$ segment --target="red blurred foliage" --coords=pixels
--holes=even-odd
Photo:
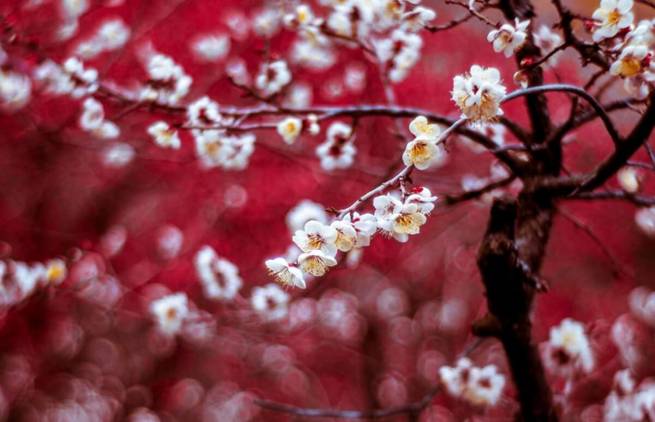
[[[439,382],[438,368],[451,364],[474,339],[468,327],[487,308],[474,258],[486,225],[489,202],[478,200],[435,210],[420,234],[404,244],[377,236],[355,269],[341,264],[324,277],[310,282],[307,290],[292,290],[288,318],[268,323],[251,310],[248,300],[253,287],[270,283],[264,260],[284,254],[292,236],[285,222],[288,211],[305,198],[328,207],[343,208],[398,169],[404,144],[395,137],[393,119],[382,117],[360,120],[357,127],[357,158],[350,170],[322,171],[313,151],[324,138],[304,135],[292,146],[284,145],[274,129],[258,131],[256,149],[245,171],[204,170],[196,160],[191,134],[181,131],[182,147],[176,151],[158,148],[145,131],[154,120],[175,120],[165,113],[143,109],[123,114],[126,105],[103,100],[106,115],[116,120],[122,132],[118,140],[95,140],[76,125],[82,102],[35,92],[27,108],[0,115],[0,233],[2,258],[35,263],[59,256],[71,263],[67,280],[4,310],[0,319],[0,416],[13,420],[101,420],[147,420],[150,411],[162,420],[268,421],[305,419],[259,408],[252,400],[256,397],[312,408],[363,409],[387,408],[417,401]],[[557,216],[541,274],[551,285],[551,291],[538,297],[534,314],[534,340],[547,341],[549,329],[568,317],[585,323],[596,358],[595,370],[565,393],[565,380],[551,379],[557,402],[569,420],[599,420],[615,371],[633,365],[639,380],[653,374],[652,358],[625,356],[652,349],[652,327],[630,313],[628,294],[636,285],[654,288],[655,260],[654,244],[633,225],[635,207],[619,202],[569,202],[561,207],[586,228],[582,229],[565,216]],[[293,34],[284,30],[269,43],[247,31],[241,37],[225,21],[235,19],[240,30],[263,5],[262,1],[130,0],[112,7],[98,0],[79,18],[79,31],[70,41],[56,42],[53,33],[63,21],[55,1],[32,8],[17,0],[0,4],[2,19],[36,49],[4,44],[11,68],[29,73],[44,55],[60,63],[106,19],[120,17],[133,32],[125,47],[84,62],[100,71],[100,79],[129,87],[147,78],[138,54],[146,44],[174,58],[194,80],[187,101],[207,95],[226,106],[252,106],[258,102],[230,83],[224,72],[227,58],[215,64],[199,64],[190,53],[190,41],[198,34],[213,30],[232,35],[229,58],[242,58],[251,74],[256,73],[265,50],[273,57],[287,57]],[[422,58],[404,82],[394,85],[398,103],[457,117],[459,112],[449,99],[453,76],[465,72],[473,62],[499,68],[509,88],[516,65],[495,53],[485,40],[487,27],[473,20],[467,25],[434,34],[425,33]],[[387,102],[377,69],[359,50],[340,48],[337,63],[323,72],[291,67],[294,81],[310,84],[315,105],[382,104]],[[487,175],[494,158],[489,154],[476,154],[452,138],[447,145],[449,162],[440,168],[413,174],[413,182],[428,187],[438,196],[460,192],[463,174]],[[213,301],[204,297],[193,262],[194,254],[205,244],[236,265],[245,284],[235,301]],[[471,407],[440,393],[420,415],[420,421],[509,420],[518,407],[510,381],[498,406],[484,409]],[[169,292],[186,292],[198,311],[197,318],[177,339],[158,334],[148,311],[150,301]],[[572,134],[576,142],[568,147],[566,168],[591,170],[613,147],[598,121]],[[583,84],[590,72],[580,68],[573,52],[566,52],[557,67],[546,71],[546,80]],[[493,364],[508,375],[504,354],[496,341],[487,340],[469,355],[478,366]],[[345,70],[354,65],[365,68],[366,82],[360,93],[343,87]],[[120,141],[134,149],[134,157],[123,165],[107,165],[107,151]],[[568,118],[569,100],[563,93],[548,95],[554,122]],[[161,247],[161,237],[178,228],[184,238],[179,253],[169,256]],[[634,346],[632,352],[621,351],[611,333],[617,317]],[[439,12],[438,22],[448,22],[460,9],[425,0]],[[522,102],[504,105],[505,114],[527,125]],[[631,127],[637,117],[625,110],[615,121],[621,131]],[[652,188],[652,176],[645,177],[643,190]],[[383,420],[409,420],[404,414]],[[645,151],[636,157],[647,162]],[[96,286],[83,284],[92,277]]]

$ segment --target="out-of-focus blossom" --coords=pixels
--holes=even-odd
[[[179,65],[170,57],[159,53],[155,53],[148,58],[146,64],[146,70],[150,78],[141,91],[140,96],[142,100],[147,101],[157,102],[168,105],[174,105],[182,98],[187,95],[192,83],[192,78],[184,72],[183,68]]]
[[[26,76],[22,74],[10,71],[0,71],[0,107],[7,111],[15,111],[22,108],[30,101],[31,97],[32,87],[30,79]]]
[[[649,236],[655,236],[655,207],[645,207],[637,210],[635,214],[635,222],[638,228],[645,234]]]
[[[287,213],[286,220],[287,226],[292,233],[294,233],[298,230],[302,229],[308,221],[314,220],[324,224],[328,222],[328,217],[323,206],[315,202],[306,199],[301,201]]]
[[[264,96],[271,96],[278,93],[291,82],[292,76],[285,61],[281,60],[278,60],[273,62],[264,64],[261,68],[255,82],[256,87],[261,91]]]
[[[205,296],[211,299],[232,300],[238,293],[243,283],[237,267],[229,261],[219,257],[211,246],[205,246],[199,250],[195,256],[195,265],[197,274],[201,282]]]
[[[541,25],[533,35],[536,46],[540,48],[543,56],[547,55],[561,45],[562,40],[561,36],[546,25]],[[558,59],[558,54],[554,53],[546,62],[551,66],[556,66]]]
[[[191,47],[195,56],[199,61],[206,62],[216,62],[221,60],[226,57],[230,49],[230,40],[228,36],[223,34],[206,34],[195,39],[192,43]]]
[[[172,129],[166,122],[162,121],[157,121],[149,126],[147,130],[148,134],[153,137],[154,140],[157,145],[163,148],[179,149],[181,145],[180,139],[176,130]]]
[[[511,57],[513,53],[521,47],[525,43],[527,36],[527,29],[530,24],[530,20],[521,21],[517,18],[515,21],[515,25],[507,24],[503,24],[499,29],[490,31],[487,36],[487,40],[493,44],[494,51],[498,53],[502,52],[507,57]]]
[[[563,320],[559,326],[551,328],[549,341],[543,346],[543,354],[545,365],[552,373],[568,378],[573,376],[578,373],[590,373],[594,366],[594,358],[593,353],[583,326],[581,323],[568,318]]]
[[[467,358],[460,358],[455,367],[443,366],[439,371],[440,380],[450,395],[464,400],[475,406],[492,406],[496,404],[501,396],[505,383],[505,377],[497,372],[497,368],[493,365],[489,365],[482,368],[473,366],[472,362]]]
[[[265,286],[253,288],[251,298],[251,304],[254,310],[261,315],[265,319],[272,321],[278,320],[287,316],[289,297],[277,284],[269,284]]]
[[[318,146],[316,150],[316,154],[320,159],[321,167],[327,171],[331,171],[335,169],[344,169],[350,167],[354,161],[354,157],[356,153],[356,149],[352,141],[353,134],[350,126],[340,122],[335,122],[327,129],[327,137],[326,141]]]
[[[169,335],[174,335],[180,331],[185,320],[189,314],[188,299],[185,293],[175,293],[153,301],[150,306],[150,310],[154,317],[160,331]]]
[[[285,143],[290,144],[294,143],[297,138],[302,130],[303,125],[302,120],[294,117],[288,117],[283,120],[279,122],[277,126],[277,130],[278,134],[282,137]]]

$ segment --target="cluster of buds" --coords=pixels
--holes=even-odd
[[[56,95],[69,95],[73,98],[78,99],[94,93],[98,88],[98,73],[96,69],[90,68],[85,68],[84,64],[75,57],[68,58],[61,66],[51,61],[46,60],[35,69],[34,75],[34,79],[44,84],[46,92]]]

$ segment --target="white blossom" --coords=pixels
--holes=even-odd
[[[257,13],[253,18],[253,22],[252,24],[254,32],[258,35],[266,38],[270,38],[276,34],[279,30],[282,18],[280,11],[275,8],[265,8]]]
[[[641,182],[639,172],[633,167],[623,167],[617,174],[617,178],[622,189],[629,193],[637,193],[640,189]]]
[[[83,103],[83,108],[79,123],[81,128],[86,131],[90,132],[97,137],[103,139],[116,138],[120,133],[119,128],[112,122],[105,119],[104,114],[104,110],[102,104],[89,96]]]
[[[337,262],[333,256],[325,253],[321,249],[317,249],[301,254],[298,258],[298,262],[299,266],[304,272],[317,277],[321,277],[328,271],[329,267],[335,266]]]
[[[256,87],[261,91],[264,96],[268,97],[278,93],[287,85],[290,83],[292,78],[286,62],[282,60],[278,60],[269,63],[263,64],[255,81]]]
[[[655,207],[645,207],[637,210],[635,214],[635,222],[639,229],[645,234],[652,237],[655,237]]]
[[[649,67],[650,58],[652,55],[646,46],[642,45],[629,45],[622,50],[617,60],[610,66],[610,74],[626,78],[634,77],[646,71]]]
[[[303,127],[303,123],[301,119],[293,117],[288,117],[278,123],[276,128],[278,133],[283,139],[285,143],[289,144],[293,144],[300,134]]]
[[[417,186],[411,189],[408,196],[404,202],[409,204],[413,203],[416,204],[419,212],[426,215],[430,213],[434,208],[437,197],[432,195],[431,191],[427,187]]]
[[[600,7],[594,11],[592,18],[599,21],[599,26],[595,28],[592,38],[596,43],[604,39],[611,38],[618,34],[620,30],[628,27],[632,24],[634,17],[632,12],[633,0],[601,0]]]
[[[297,287],[303,289],[307,287],[301,270],[297,267],[288,263],[286,259],[282,258],[274,258],[266,261],[265,263],[270,275],[274,277],[277,282],[285,286]]]
[[[80,98],[86,95],[91,94],[97,90],[98,86],[97,79],[98,75],[97,70],[91,68],[87,69],[84,67],[83,63],[76,58],[72,57],[65,61],[62,67],[64,73],[63,78],[58,81],[60,84],[61,93],[65,93],[70,95],[74,98]]]
[[[22,108],[30,101],[32,89],[30,79],[26,76],[17,72],[0,70],[0,107],[8,111],[14,111]]]
[[[452,94],[452,99],[458,106],[462,110],[463,116],[475,122],[486,122],[504,114],[500,108],[500,102],[505,95],[507,89],[502,84],[500,78],[500,72],[495,68],[483,68],[477,65],[473,65],[470,70],[470,74],[455,76]]]
[[[326,141],[317,147],[316,152],[321,161],[321,167],[327,171],[331,171],[335,169],[342,169],[350,167],[353,163],[356,149],[352,142],[353,134],[350,126],[340,122],[335,122],[328,128]]]
[[[187,118],[190,125],[196,127],[210,127],[219,124],[223,119],[219,110],[219,105],[208,97],[204,96],[190,104],[187,108]]]
[[[502,52],[506,57],[510,57],[516,51],[525,43],[527,36],[527,29],[530,24],[530,20],[521,21],[517,18],[514,26],[510,24],[503,24],[499,29],[490,31],[487,36],[487,40],[493,44],[494,51],[498,53]]]
[[[180,331],[185,320],[189,316],[188,299],[185,293],[175,293],[163,297],[154,301],[150,304],[150,312],[155,318],[159,330],[166,334],[171,335],[178,333]]]
[[[289,297],[277,284],[269,284],[265,286],[253,288],[251,299],[251,304],[254,310],[268,320],[272,321],[282,319],[287,315]]]
[[[209,62],[211,63],[219,61],[226,57],[230,49],[230,38],[224,34],[206,34],[195,39],[192,43],[191,48],[197,60],[204,62]]]
[[[150,79],[141,92],[141,99],[148,101],[159,102],[163,104],[173,105],[177,103],[180,99],[188,94],[192,81],[191,77],[185,73],[181,66],[176,63],[172,58],[163,54],[156,53],[151,55],[148,59],[146,65],[146,69]]]
[[[581,323],[567,318],[562,321],[559,326],[551,327],[549,340],[544,346],[543,350],[545,366],[552,372],[567,378],[572,376],[577,373],[590,373],[594,366],[594,359],[592,350],[585,332],[584,327]]]
[[[541,53],[545,56],[561,45],[562,41],[562,37],[546,25],[541,25],[533,35],[536,46],[541,49]],[[546,62],[551,66],[557,65],[558,55],[554,53]]]
[[[331,227],[336,231],[337,235],[335,242],[335,244],[338,250],[343,252],[347,252],[354,248],[357,243],[358,236],[355,228],[353,224],[349,221],[344,219],[345,220],[337,220],[331,223]]]
[[[444,366],[439,369],[439,376],[442,384],[451,396],[462,399],[475,406],[492,406],[496,404],[500,398],[505,384],[505,377],[497,372],[497,368],[493,365],[489,365],[482,368],[473,366],[472,362],[467,358],[460,358],[455,367]]]
[[[238,269],[234,264],[227,260],[218,256],[213,248],[209,246],[203,246],[196,254],[194,260],[196,271],[203,288],[205,296],[210,299],[221,300],[232,300],[238,293],[243,284]]]
[[[327,255],[332,257],[336,254],[337,248],[335,243],[337,239],[337,231],[332,227],[324,224],[318,221],[308,221],[305,225],[303,230],[297,230],[293,236],[292,241],[304,252],[308,252],[314,250],[319,250]]]
[[[177,132],[169,126],[167,122],[161,121],[157,121],[149,126],[147,130],[148,134],[153,137],[154,140],[157,145],[163,148],[179,149],[181,145],[181,142]]]

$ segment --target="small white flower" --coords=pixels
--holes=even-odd
[[[556,374],[566,377],[570,377],[579,372],[586,373],[590,373],[594,365],[594,359],[592,350],[582,324],[569,318],[563,320],[559,326],[551,328],[549,341],[545,344],[544,351],[544,359],[546,367]]]
[[[187,119],[191,126],[198,127],[211,127],[217,125],[223,120],[219,110],[219,105],[208,97],[204,96],[190,104],[187,109]]]
[[[646,71],[649,67],[649,60],[652,55],[646,46],[642,45],[629,45],[622,50],[620,55],[616,61],[610,66],[610,72],[612,75],[619,76],[623,78],[629,78],[634,77]]]
[[[61,0],[62,13],[65,19],[76,19],[87,11],[89,7],[89,0]]]
[[[404,202],[409,204],[413,203],[416,204],[420,213],[424,214],[428,214],[434,209],[437,198],[436,196],[432,196],[431,192],[428,188],[420,186],[416,186],[411,189],[408,196]]]
[[[282,20],[280,11],[275,8],[266,8],[256,14],[253,18],[253,22],[252,24],[254,32],[258,35],[267,38],[271,38],[279,31],[281,20]]]
[[[316,154],[321,160],[321,167],[327,171],[331,171],[335,169],[344,169],[350,167],[353,163],[356,149],[352,142],[353,134],[350,126],[340,122],[335,122],[327,129],[327,137],[326,141],[318,146],[316,150]]]
[[[67,78],[66,85],[68,85],[65,93],[69,94],[74,98],[80,98],[96,91],[98,87],[97,79],[98,75],[97,70],[91,68],[87,69],[84,66],[77,58],[69,58],[63,64],[62,68]]]
[[[314,15],[311,9],[308,5],[304,4],[299,4],[295,9],[293,13],[288,14],[284,16],[284,21],[286,25],[291,26],[306,26],[314,22]]]
[[[611,38],[618,34],[620,30],[628,27],[632,24],[634,17],[632,12],[633,0],[601,0],[600,7],[594,11],[592,18],[601,22],[595,30],[592,37],[596,43],[604,39]]]
[[[321,223],[317,221],[310,221],[305,224],[304,230],[297,230],[293,236],[292,241],[304,252],[308,252],[314,250],[320,250],[325,254],[332,257],[336,254],[337,248],[335,243],[337,239],[337,231],[332,227]]]
[[[287,262],[287,260],[283,258],[268,259],[265,263],[270,275],[274,277],[276,281],[285,286],[290,286],[305,289],[306,285],[302,272],[298,267],[293,266]]]
[[[179,149],[181,145],[180,139],[176,131],[169,126],[166,122],[162,121],[158,121],[149,126],[147,130],[148,134],[152,136],[158,146],[165,148]]]
[[[412,165],[421,170],[425,170],[436,160],[440,158],[441,151],[435,142],[424,138],[419,137],[411,141],[407,144],[402,156],[403,162],[406,166]]]
[[[221,34],[206,34],[194,40],[191,47],[196,58],[200,61],[213,63],[225,58],[229,52],[230,48],[230,39],[227,35]]]
[[[256,87],[261,91],[264,96],[268,97],[278,93],[287,85],[290,83],[292,78],[286,62],[282,60],[278,60],[270,63],[263,64],[255,81]]]
[[[337,236],[335,242],[335,244],[338,250],[343,252],[347,252],[354,248],[357,243],[358,236],[355,228],[353,224],[349,221],[344,219],[345,220],[339,220],[332,222],[331,227],[336,230]]]
[[[211,299],[232,300],[238,293],[243,284],[237,267],[229,261],[219,257],[211,246],[203,246],[196,254],[194,260],[196,271],[202,285],[205,296]]]
[[[45,268],[44,281],[48,284],[52,284],[56,285],[61,283],[65,279],[67,275],[67,269],[66,264],[63,260],[59,259],[53,259],[46,262]]]
[[[655,237],[655,207],[647,207],[638,209],[635,215],[635,220],[636,224],[641,231],[648,236]]]
[[[417,138],[424,139],[430,141],[435,141],[438,139],[440,132],[440,127],[436,124],[430,124],[428,120],[425,116],[418,116],[410,122],[409,127],[410,132]]]
[[[173,335],[180,331],[185,320],[189,314],[188,299],[185,293],[177,293],[168,295],[154,301],[150,305],[150,312],[155,318],[159,330],[168,335]]]
[[[553,31],[546,25],[541,25],[537,31],[533,34],[536,46],[541,49],[541,53],[545,56],[561,45],[562,39],[560,35]],[[555,54],[546,61],[551,66],[556,65],[558,58],[558,54]]]
[[[421,30],[433,20],[437,18],[437,13],[433,10],[428,8],[419,6],[408,12],[403,15],[403,28],[409,31],[413,32],[417,32]]]
[[[344,217],[344,221],[352,224],[356,232],[357,238],[354,247],[357,248],[361,248],[370,245],[370,238],[377,232],[378,226],[378,220],[376,216],[372,214],[360,214],[354,211],[352,214],[348,214]]]
[[[110,51],[118,49],[124,46],[127,42],[130,36],[130,30],[122,20],[118,18],[116,18],[103,22],[96,35],[95,38],[103,51]]]
[[[636,193],[639,191],[641,182],[640,181],[640,175],[638,171],[633,167],[623,167],[617,174],[617,178],[622,189],[629,193]]]
[[[505,95],[507,89],[501,83],[499,70],[495,68],[483,68],[477,65],[473,65],[470,70],[470,74],[455,76],[452,94],[452,99],[462,111],[463,116],[475,122],[486,122],[504,114],[500,108],[500,102]]]
[[[22,74],[10,71],[0,71],[0,106],[7,111],[15,111],[24,107],[29,101],[31,97],[31,82],[29,78]]]
[[[393,237],[400,242],[406,242],[408,239],[408,235],[418,234],[422,225],[427,221],[426,216],[420,212],[418,204],[414,202],[404,204],[393,196],[389,195],[383,195],[375,198],[373,202],[375,209],[375,214],[378,219],[378,227]]]
[[[288,117],[283,120],[279,122],[277,126],[277,130],[278,134],[282,137],[285,143],[289,144],[293,144],[300,134],[302,130],[303,125],[302,120],[294,117]]]
[[[508,24],[503,24],[499,29],[490,31],[487,36],[487,40],[493,44],[494,51],[498,53],[503,52],[505,57],[509,57],[525,43],[527,36],[526,32],[530,22],[529,20],[521,21],[517,18],[515,21],[515,26]]]
[[[157,53],[150,56],[146,64],[146,69],[150,79],[145,87],[141,90],[141,99],[145,101],[159,102],[163,104],[175,105],[180,99],[188,94],[193,79],[170,57],[162,54]]]
[[[114,123],[104,119],[104,110],[102,104],[93,98],[87,98],[83,103],[83,110],[80,119],[80,127],[84,130],[89,132],[102,139],[107,139],[119,137],[120,132],[119,128]]]
[[[496,404],[500,398],[505,384],[505,377],[497,372],[497,368],[493,365],[489,365],[482,368],[475,367],[469,359],[465,358],[460,358],[455,367],[444,366],[439,369],[439,376],[442,384],[451,396],[465,400],[475,406],[492,406]]]
[[[335,266],[337,262],[333,256],[335,256],[326,254],[321,250],[316,249],[302,254],[298,257],[298,262],[299,266],[304,272],[317,277],[323,276],[329,269],[329,267]]]
[[[269,284],[263,287],[255,287],[252,292],[251,299],[251,304],[254,310],[264,317],[266,319],[272,321],[282,319],[287,315],[289,298],[288,294],[281,289],[277,284]]]
[[[404,235],[410,235],[419,234],[420,228],[427,220],[425,215],[419,211],[418,205],[415,203],[404,203],[399,213],[392,218],[393,224],[393,230],[395,234]]]

